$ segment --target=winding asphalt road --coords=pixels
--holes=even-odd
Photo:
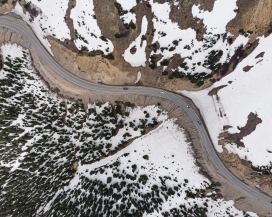
[[[27,39],[34,47],[41,57],[42,56],[49,66],[57,73],[66,79],[73,83],[86,89],[109,93],[109,94],[118,93],[129,94],[127,93],[136,94],[141,94],[164,98],[170,100],[180,107],[185,110],[190,117],[194,123],[199,133],[200,138],[206,149],[213,163],[228,180],[242,190],[247,194],[252,197],[267,204],[271,204],[272,198],[271,198],[260,192],[251,188],[231,173],[225,166],[221,161],[218,156],[214,149],[213,145],[209,138],[208,133],[203,125],[198,123],[199,117],[194,111],[194,110],[187,107],[187,103],[183,101],[180,97],[170,92],[159,89],[146,87],[131,87],[127,90],[123,90],[123,87],[102,85],[94,83],[89,82],[79,78],[73,75],[58,64],[41,44],[40,42],[33,33],[28,31],[21,26],[13,22],[5,20],[0,18],[0,27],[5,27],[14,30],[19,33]]]

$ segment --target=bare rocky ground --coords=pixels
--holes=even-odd
[[[0,14],[3,14],[12,10],[12,0],[8,0],[8,2],[4,4],[3,4],[1,0],[0,2]]]
[[[218,154],[220,158],[223,162],[230,170],[232,173],[236,175],[239,179],[243,181],[257,191],[260,190],[265,193],[271,197],[272,195],[272,179],[271,175],[262,175],[255,171],[251,168],[251,164],[248,161],[240,159],[240,157],[236,154],[228,153],[228,151],[224,148],[223,147],[223,152]]]
[[[61,96],[75,100],[82,99],[85,103],[92,102],[109,102],[114,104],[115,101],[119,101],[130,102],[140,106],[156,104],[160,101],[162,109],[167,110],[171,118],[177,118],[176,123],[184,129],[185,129],[188,139],[192,144],[195,151],[195,155],[198,163],[202,168],[202,173],[211,179],[215,183],[217,184],[222,194],[226,200],[234,200],[237,208],[242,210],[256,212],[261,216],[265,217],[272,216],[270,205],[257,201],[242,192],[235,186],[223,177],[218,170],[214,166],[210,160],[208,155],[205,149],[200,142],[197,131],[193,123],[184,111],[171,102],[163,99],[142,95],[135,95],[129,94],[127,95],[111,94],[110,95],[103,93],[91,91],[81,88],[67,81],[54,72],[36,52],[30,44],[20,35],[5,28],[0,28],[0,33],[3,37],[0,38],[0,44],[7,43],[16,43],[30,50],[33,60],[34,65],[40,75],[44,80],[44,81],[50,88]],[[27,28],[30,28],[23,22],[14,18],[5,16],[5,19],[9,19],[17,22]],[[184,98],[193,109],[198,110],[191,102],[188,98]]]
[[[236,38],[239,34],[239,30],[244,30],[244,32],[251,31],[252,31],[252,33],[250,37],[252,43],[256,38],[256,37],[264,35],[265,36],[267,36],[271,34],[272,30],[272,15],[271,11],[272,7],[272,0],[259,0],[249,1],[241,0],[237,0],[237,5],[239,8],[237,15],[233,20],[228,23],[227,27],[227,31],[231,32]]]

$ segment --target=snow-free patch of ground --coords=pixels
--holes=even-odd
[[[29,12],[23,12],[23,8],[18,2],[12,12],[14,12],[21,16],[23,20],[29,24],[39,39],[51,54],[50,45],[45,37],[49,35],[54,37],[63,41],[66,39],[70,39],[70,32],[66,23],[65,22],[65,17],[66,11],[68,7],[68,0],[51,0],[50,3],[46,0],[32,0],[30,5],[27,7],[31,8],[35,8],[38,13],[37,17],[34,17],[29,14]]]
[[[73,20],[74,27],[76,32],[76,38],[75,43],[78,49],[83,49],[81,48],[85,47],[90,51],[96,50],[100,50],[107,54],[112,52],[114,48],[112,42],[108,39],[106,39],[103,35],[102,37],[101,31],[97,23],[96,16],[94,11],[94,7],[93,0],[84,0],[82,1],[78,1],[76,5],[71,11],[71,17]]]
[[[124,55],[123,53],[124,58],[127,62],[131,64],[131,66],[136,67],[141,66],[145,66],[146,59],[146,55],[145,51],[147,43],[146,40],[142,40],[142,36],[143,36],[146,34],[148,23],[146,16],[144,16],[142,20],[142,24],[141,31],[140,35],[137,37],[135,41],[130,44],[130,46],[126,49]],[[137,49],[135,54],[131,54],[130,50],[134,47],[136,47],[136,49]]]
[[[231,133],[239,133],[238,127],[243,127],[247,122],[247,118],[250,113],[256,113],[263,123],[258,124],[255,131],[243,138],[244,147],[237,148],[236,144],[225,144],[225,147],[231,152],[236,153],[243,159],[251,161],[254,166],[268,166],[272,161],[272,148],[271,144],[272,138],[271,130],[272,126],[271,112],[272,102],[272,98],[268,96],[272,89],[271,83],[272,77],[271,71],[272,65],[271,59],[272,57],[272,52],[267,45],[272,44],[272,37],[271,35],[266,38],[260,37],[259,44],[255,50],[236,67],[235,71],[225,77],[207,89],[197,92],[192,92],[182,91],[183,94],[193,99],[196,104],[200,109],[207,125],[214,144],[217,151],[222,152],[222,147],[218,145],[218,136],[223,130],[223,125],[229,125],[233,127],[228,130]],[[212,97],[207,94],[212,89],[223,85],[228,85],[219,91],[218,94],[219,100],[214,96]],[[243,68],[247,66],[255,66],[249,71],[244,73]],[[256,56],[265,51],[264,57],[255,58]],[[233,82],[230,85],[229,81]],[[221,111],[222,116],[219,115]]]

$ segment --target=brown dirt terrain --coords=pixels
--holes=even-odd
[[[255,66],[245,66],[243,69],[244,73],[245,72],[251,71],[249,70]]]
[[[54,55],[55,60],[59,63],[66,69],[76,75],[82,78],[93,82],[97,82],[110,83],[114,85],[122,85],[124,82],[129,84],[133,84],[136,79],[136,74],[135,77],[127,72],[122,71],[112,64],[111,61],[100,56],[96,56],[91,58],[87,56],[78,55],[59,43],[55,40],[48,39],[51,45],[51,49]]]
[[[3,14],[12,10],[12,0],[8,0],[8,2],[4,4],[0,3],[0,14]]]
[[[272,12],[271,14],[272,6],[272,0],[237,0],[237,4],[238,10],[237,16],[231,21],[228,23],[227,27],[227,31],[231,32],[236,38],[239,34],[239,29],[243,29],[245,33],[248,31],[252,31],[252,34],[250,36],[251,42],[255,40],[256,38],[257,37],[263,35],[268,36],[272,31]]]
[[[257,189],[255,190],[260,190],[268,195],[272,196],[272,176],[270,175],[264,175],[252,169],[251,165],[252,164],[245,160],[243,160],[236,154],[230,153],[224,148],[222,149],[225,150],[221,153],[219,153],[219,157],[223,162],[230,170],[233,174],[235,174],[238,178],[242,180],[246,183],[253,188]]]
[[[266,52],[262,52],[256,56],[255,59],[259,58],[263,58],[263,57],[265,53]]]

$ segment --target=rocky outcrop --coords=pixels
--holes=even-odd
[[[254,39],[255,41],[256,37],[264,35],[267,36],[272,33],[272,12],[271,14],[272,6],[272,0],[244,1],[246,0],[237,0],[237,16],[233,20],[228,23],[227,27],[227,31],[231,32],[236,38],[240,33],[250,34],[251,43]]]
[[[3,1],[0,1],[0,10],[0,14],[3,14],[11,11],[12,9],[12,0],[8,0],[7,2],[3,3],[1,3]]]
[[[133,84],[136,79],[136,75],[132,75],[125,71],[121,71],[118,67],[112,65],[109,60],[106,59],[101,56],[90,57],[76,54],[64,46],[58,43],[57,41],[48,39],[51,45],[51,49],[54,55],[55,60],[66,69],[76,75],[82,78],[96,83],[99,82],[116,85],[121,85],[125,83],[129,84]]]
[[[247,72],[251,70],[251,68],[255,67],[253,66],[248,66],[248,65],[244,67],[243,70],[245,72]]]

